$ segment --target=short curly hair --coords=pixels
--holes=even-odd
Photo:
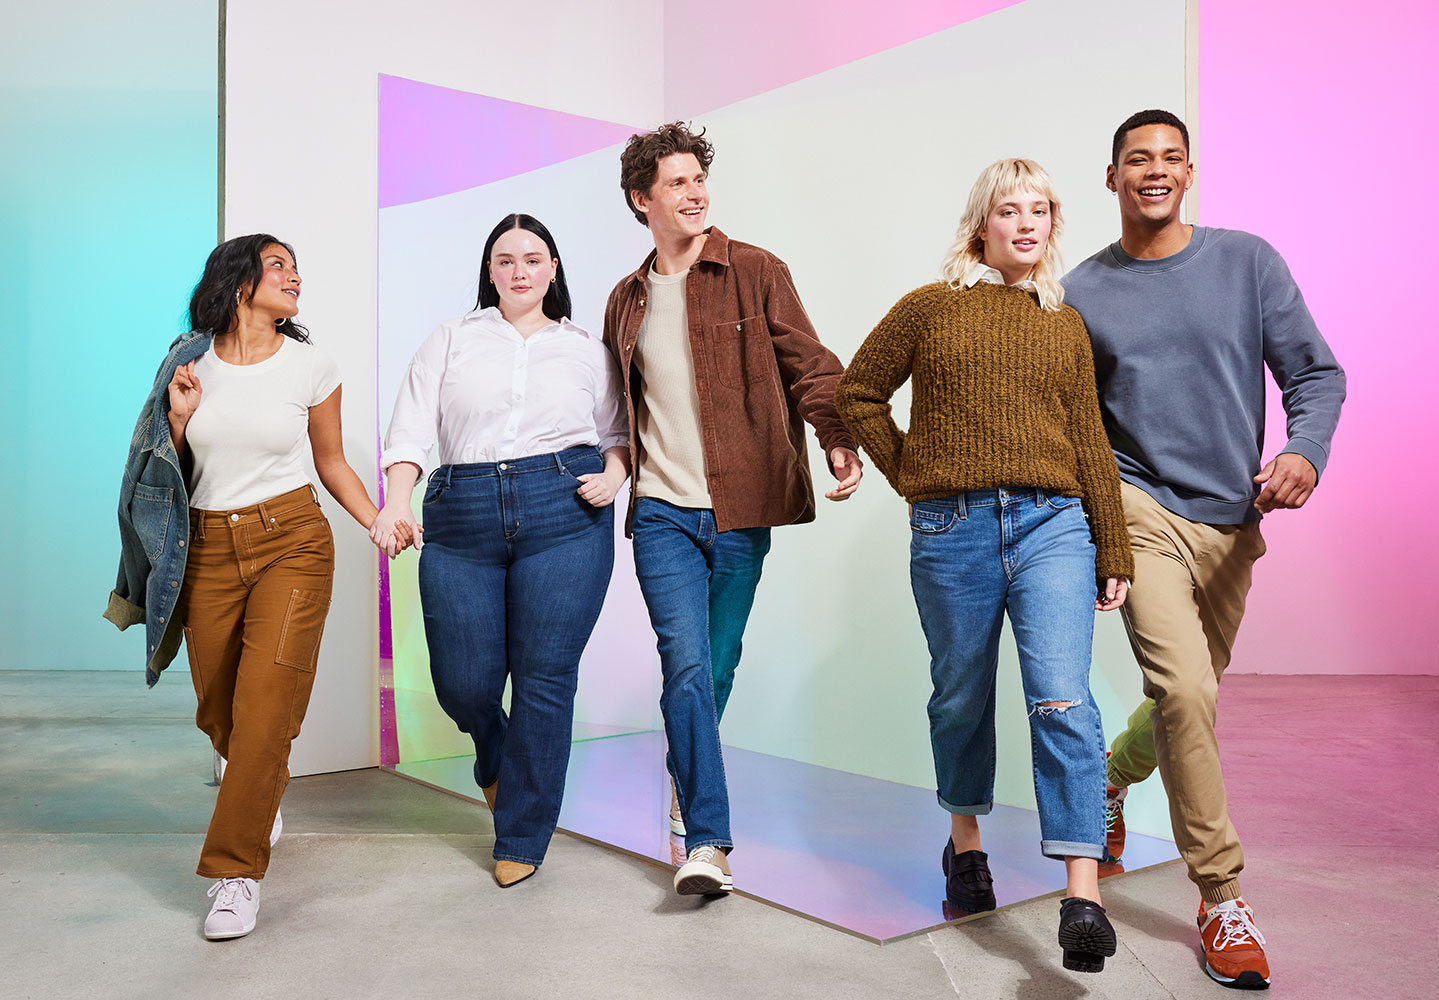
[[[648,219],[636,207],[631,196],[632,191],[650,192],[655,182],[658,162],[665,157],[676,154],[693,154],[707,176],[714,154],[714,147],[704,136],[704,127],[694,133],[684,122],[676,121],[646,133],[631,135],[620,156],[621,174],[620,183],[626,204],[639,222],[648,228]]]
[[[1111,164],[1117,167],[1124,142],[1129,132],[1138,128],[1153,125],[1162,125],[1175,128],[1181,135],[1187,159],[1190,143],[1189,133],[1185,124],[1179,117],[1168,111],[1157,109],[1150,109],[1135,113],[1123,122],[1116,131],[1113,138]]]

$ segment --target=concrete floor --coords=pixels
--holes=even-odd
[[[173,677],[148,693],[137,674],[4,671],[0,680],[0,997],[9,998],[376,997],[617,998],[867,998],[871,997],[1180,998],[1231,996],[1203,975],[1193,920],[1197,898],[1178,863],[1105,881],[1105,901],[1120,934],[1120,952],[1097,977],[1064,972],[1054,940],[1055,898],[1015,905],[992,916],[880,947],[745,898],[697,901],[673,896],[663,869],[567,836],[557,836],[541,874],[519,887],[500,891],[489,877],[492,830],[483,810],[374,769],[294,780],[284,800],[285,835],[274,852],[256,933],[238,941],[209,944],[200,935],[207,883],[191,874],[213,800],[207,742],[192,726],[193,693]],[[1439,781],[1432,770],[1439,745],[1439,677],[1231,677],[1225,680],[1221,729],[1232,808],[1247,847],[1246,891],[1269,941],[1275,995],[1305,999],[1436,996],[1434,848],[1439,837]]]

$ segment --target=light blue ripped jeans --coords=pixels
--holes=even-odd
[[[1028,488],[983,490],[912,504],[911,582],[930,653],[934,691],[928,709],[940,804],[953,814],[984,815],[992,810],[995,769],[995,680],[1003,615],[1008,611],[1016,643],[1029,719],[1042,851],[1047,857],[1103,858],[1105,751],[1100,716],[1088,686],[1096,598],[1095,551],[1080,499]]]

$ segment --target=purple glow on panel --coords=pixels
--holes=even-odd
[[[382,208],[423,200],[491,183],[620,143],[638,130],[634,127],[570,114],[380,74],[379,109],[378,206]]]
[[[378,619],[380,722],[380,753],[382,767],[394,767],[399,759],[398,735],[393,670],[393,633],[391,615],[389,559],[379,552]],[[384,470],[377,467],[377,494],[380,506],[384,506]],[[377,438],[377,455],[383,455],[383,439]]]
[[[726,5],[674,2],[665,4],[665,118],[688,118],[737,102],[1020,3],[1023,0],[913,0],[898,5],[867,2],[836,3],[832,0],[793,0],[778,5],[769,0],[731,0]]]

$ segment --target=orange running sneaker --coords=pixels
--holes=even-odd
[[[1207,974],[1217,982],[1232,988],[1261,990],[1269,988],[1270,973],[1263,947],[1265,940],[1254,923],[1253,909],[1242,898],[1218,904],[1201,903],[1197,919],[1205,955]]]

